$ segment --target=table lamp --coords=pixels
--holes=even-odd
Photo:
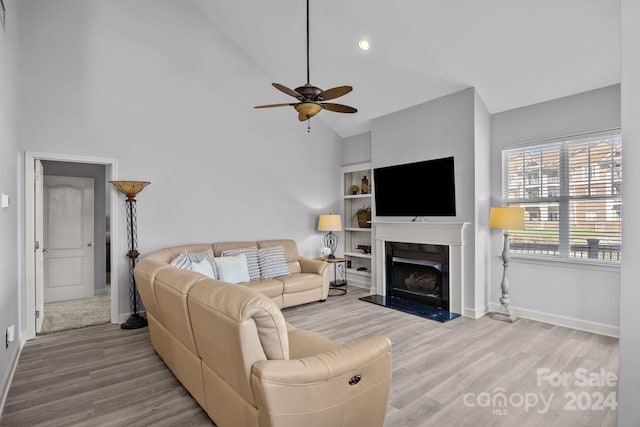
[[[337,246],[337,237],[332,231],[342,231],[341,215],[332,214],[323,214],[319,216],[318,227],[318,231],[328,231],[324,238],[324,245],[330,249],[331,253],[326,257],[329,259],[334,259]]]

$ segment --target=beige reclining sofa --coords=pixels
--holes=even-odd
[[[286,322],[280,308],[307,302],[326,299],[328,290],[327,264],[299,257],[295,240],[270,240],[257,242],[220,243],[211,245],[191,245],[164,249],[144,257],[134,269],[136,283],[148,317],[151,342],[158,354],[218,427],[379,427],[383,425],[386,412],[391,379],[391,343],[387,337],[376,335],[361,337],[347,343],[338,343],[316,333],[299,329]],[[210,278],[190,270],[175,268],[171,263],[180,253],[211,248],[217,257],[229,248],[244,248],[249,247],[285,246],[290,274],[279,279],[282,292],[277,296],[274,289],[280,285],[271,283],[234,284]],[[317,288],[302,279],[315,276],[320,284]]]

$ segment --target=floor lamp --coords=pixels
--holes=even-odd
[[[318,231],[328,231],[324,238],[324,245],[330,249],[331,253],[326,257],[329,259],[335,259],[335,252],[337,248],[337,235],[332,232],[335,231],[341,231],[342,229],[341,216],[334,214],[323,214],[319,216],[318,227]]]
[[[496,312],[492,314],[492,318],[510,322],[514,322],[517,318],[516,314],[510,306],[510,286],[508,278],[509,256],[510,247],[509,246],[509,230],[524,229],[524,209],[519,207],[492,207],[490,211],[489,222],[489,227],[494,228],[503,229],[504,235],[504,244],[501,257],[503,262],[503,275],[501,283],[501,295],[500,299],[501,305],[500,309]]]
[[[139,300],[134,275],[134,270],[139,254],[137,248],[136,200],[135,196],[146,186],[151,183],[144,181],[110,181],[119,191],[126,195],[127,238],[129,250],[127,254],[129,261],[129,290],[131,314],[125,323],[120,324],[122,329],[135,329],[147,326],[147,319],[138,313]]]

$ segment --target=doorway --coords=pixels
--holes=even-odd
[[[114,324],[120,323],[118,314],[117,257],[113,256],[113,251],[117,250],[116,236],[111,234],[109,230],[117,230],[117,192],[108,187],[108,182],[117,179],[117,164],[115,160],[41,153],[25,152],[25,294],[23,318],[26,339],[34,339],[44,325],[47,333],[47,303],[53,316],[55,306],[58,318],[76,327],[90,325],[98,317]],[[90,203],[97,214],[82,220]],[[46,218],[47,226],[54,224],[46,233],[41,232]],[[56,205],[52,211],[50,203]]]

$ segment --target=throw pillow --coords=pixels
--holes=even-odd
[[[251,281],[260,280],[260,268],[258,260],[257,252],[257,248],[239,248],[235,249],[224,250],[221,254],[223,256],[232,256],[241,254],[245,254]]]
[[[177,256],[170,262],[171,265],[176,268],[190,270],[192,264],[186,252],[182,252]]]
[[[262,248],[257,251],[261,277],[263,278],[270,279],[276,277],[291,275],[290,273],[286,259],[285,250],[283,246],[276,246],[272,247]]]
[[[218,274],[216,265],[214,261],[213,251],[210,249],[198,252],[187,252],[186,254],[192,264],[202,262],[200,261],[206,260],[210,265],[213,272],[212,278],[218,279]]]
[[[207,259],[203,259],[199,262],[193,262],[191,265],[191,271],[199,273],[211,278],[215,279],[217,278],[215,274],[212,265]]]
[[[240,255],[219,257],[213,258],[218,271],[218,279],[224,281],[231,283],[236,283],[249,282],[250,278],[246,256],[243,254]]]

